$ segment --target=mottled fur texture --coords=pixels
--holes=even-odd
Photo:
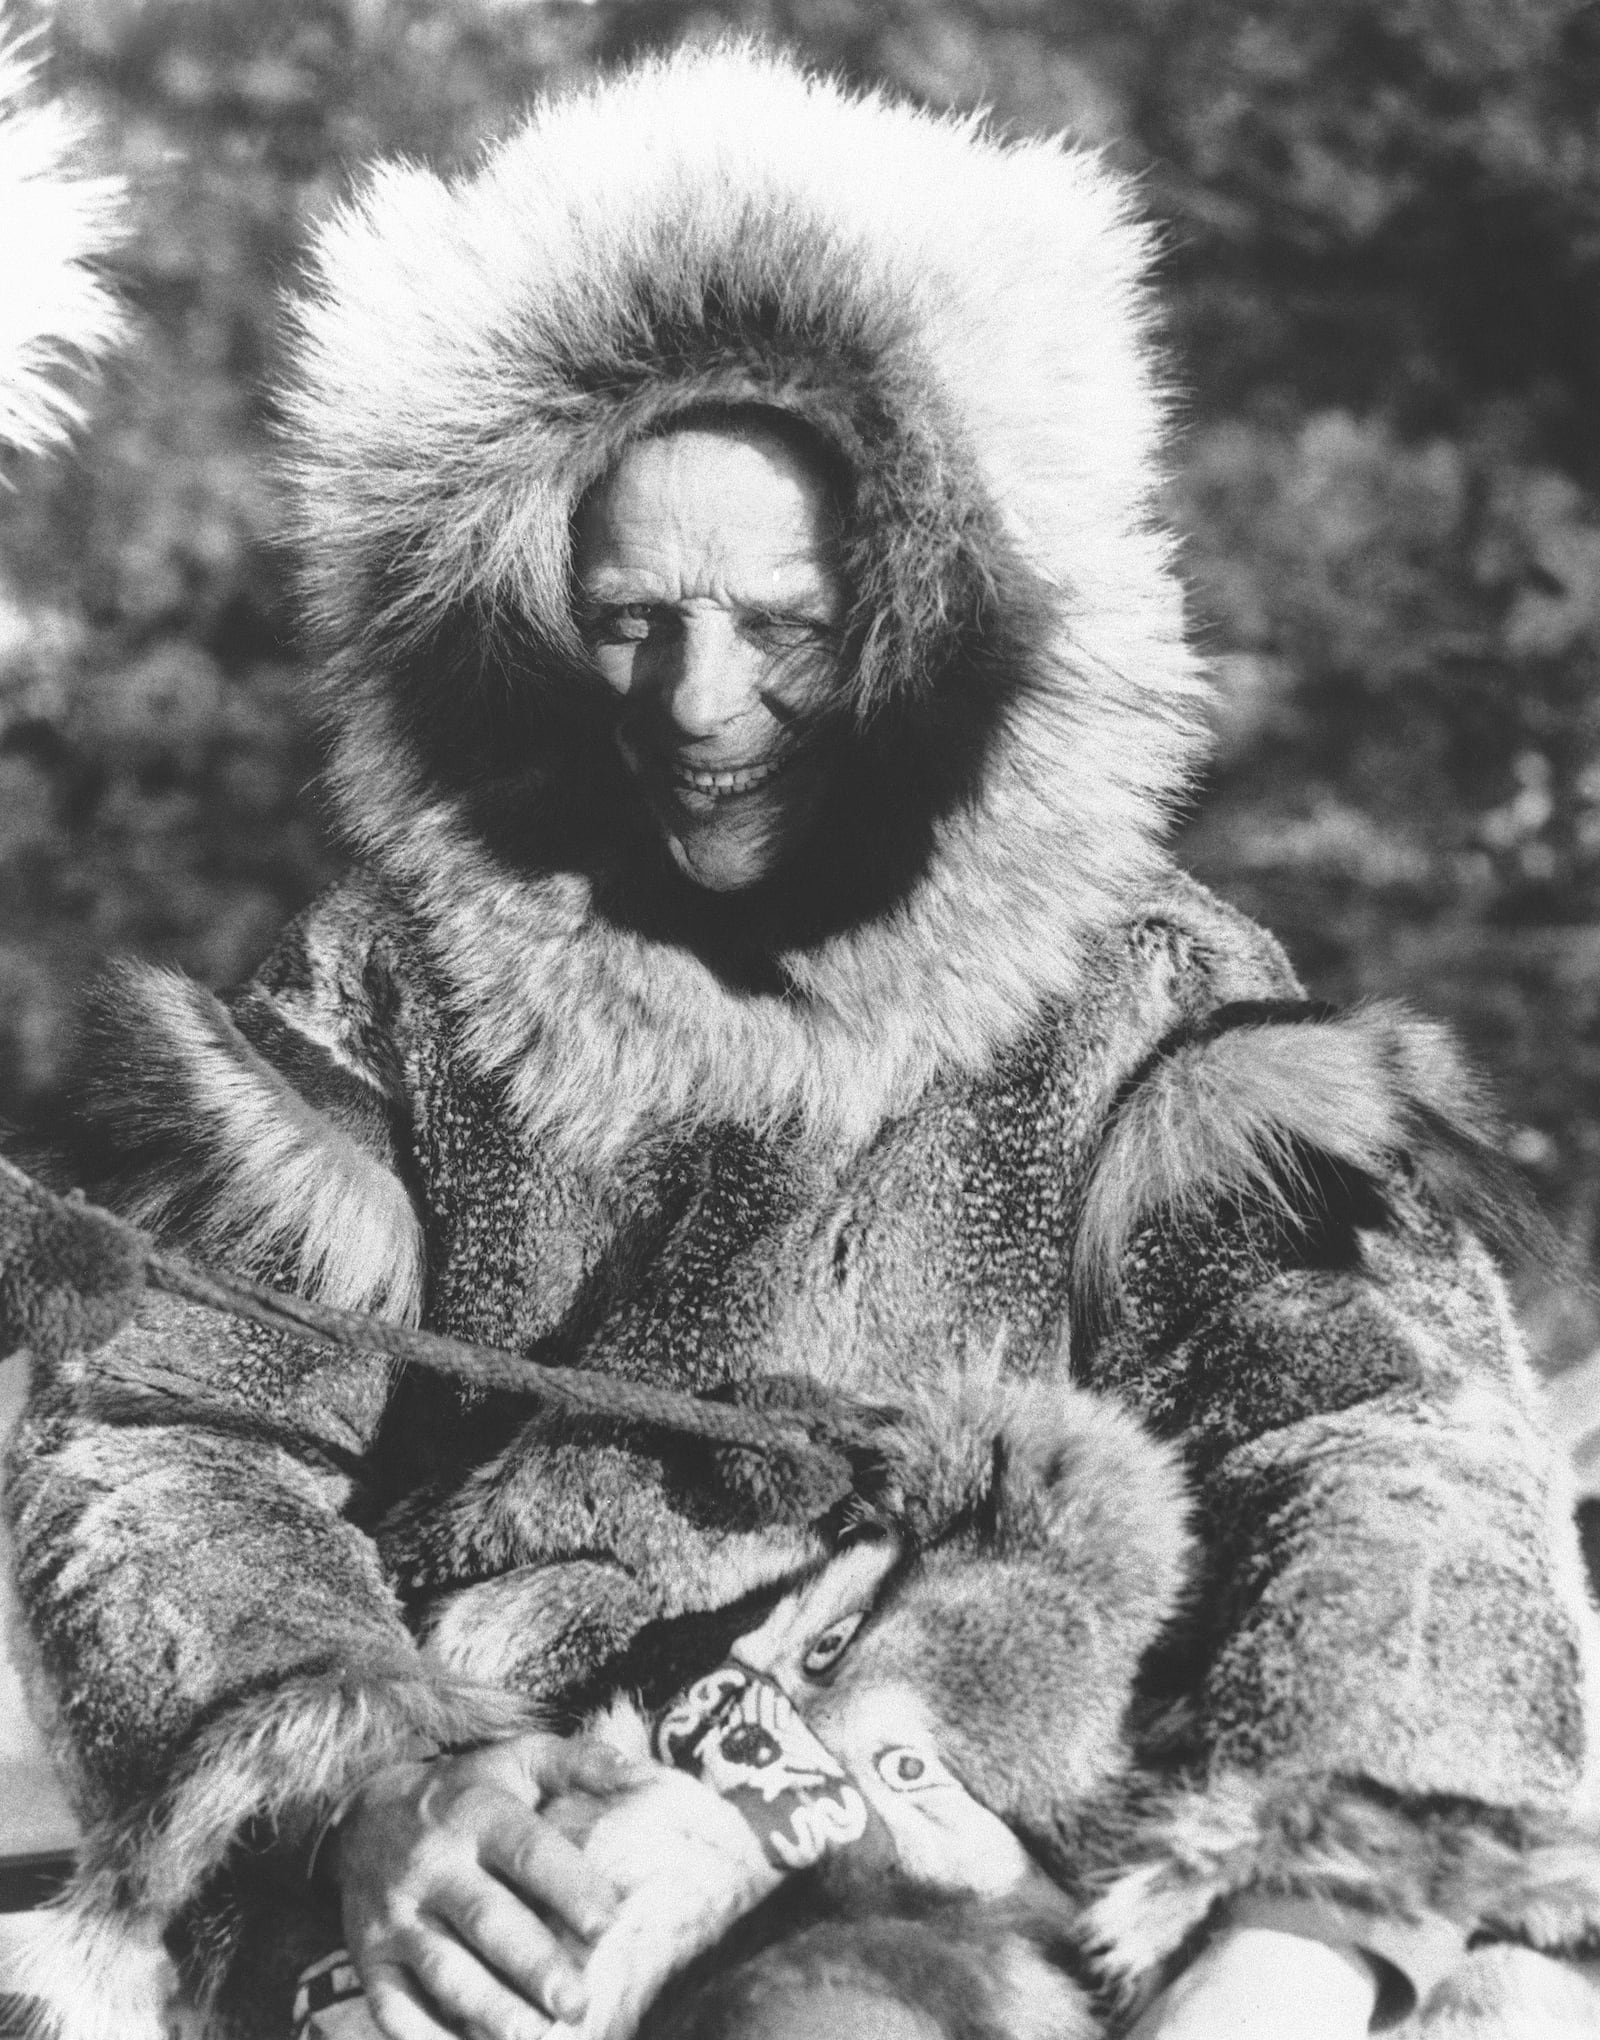
[[[38,92],[32,51],[8,30],[0,10],[0,272],[6,279],[0,298],[0,449],[31,454],[59,445],[84,421],[83,373],[103,360],[124,330],[123,315],[105,281],[104,264],[126,231],[119,181],[91,172],[91,136],[82,116]]]
[[[1594,1852],[1561,1828],[1543,1832],[1538,1817],[1508,1815],[1492,1825],[1479,1820],[1470,1805],[1444,1798],[1405,1807],[1351,1779],[1284,1785],[1235,1774],[1202,1793],[1180,1792],[1159,1803],[1145,1819],[1146,1864],[1124,1874],[1088,1914],[1088,1932],[1102,1941],[1114,1976],[1136,1982],[1159,1970],[1210,1918],[1218,1901],[1258,1887],[1287,1896],[1314,1896],[1359,1915],[1405,1920],[1430,1912],[1472,1923],[1487,1936],[1540,1945],[1584,1947],[1600,1940],[1600,1867]]]
[[[1447,1030],[1385,1001],[1341,1015],[1304,1007],[1225,1008],[1163,1046],[1119,1108],[1090,1185],[1078,1239],[1078,1268],[1085,1304],[1100,1305],[1141,1225],[1163,1208],[1173,1223],[1202,1211],[1220,1196],[1254,1200],[1267,1218],[1293,1231],[1320,1202],[1311,1159],[1376,1181],[1406,1160],[1436,1196],[1496,1243],[1522,1243],[1526,1207],[1500,1154],[1500,1128],[1477,1077],[1465,1067]]]
[[[830,1908],[825,1900],[780,1921],[758,1920],[709,1974],[691,1973],[686,1985],[670,1988],[646,2026],[641,2040],[738,2040],[770,2028],[774,2011],[803,1994],[824,2004],[836,1993],[838,2031],[875,2035],[874,2008],[917,2016],[917,2033],[945,2040],[1097,2040],[1104,2028],[1066,1972],[1074,1951],[1058,1912],[1044,1904],[924,1900],[908,1895],[873,1912]]]
[[[110,1036],[82,1105],[98,1146],[94,1170],[103,1195],[134,1223],[216,1259],[239,1260],[331,1302],[415,1323],[422,1305],[423,1251],[419,1221],[403,1186],[359,1134],[384,1119],[389,1103],[370,1081],[346,1074],[329,1058],[320,1099],[314,1104],[249,1043],[225,1008],[202,988],[171,972],[129,964],[106,980],[97,999],[98,1032]],[[332,1095],[332,1081],[343,1076],[344,1096]]]
[[[22,1589],[92,1837],[56,1991],[66,2032],[143,2040],[154,1937],[167,1928],[231,2040],[281,2033],[294,1957],[318,1952],[294,1846],[381,1747],[394,1692],[437,1695],[406,1714],[421,1748],[450,1746],[477,1705],[575,1722],[617,1685],[665,1701],[867,1514],[897,1528],[912,1556],[860,1644],[861,1675],[915,1676],[970,1788],[1018,1830],[1074,1898],[1106,1978],[1137,1992],[1233,1895],[1286,1886],[1343,1906],[1447,1907],[1457,1927],[1567,1949],[1592,1927],[1591,1607],[1505,1290],[1476,1235],[1503,1207],[1489,1121],[1438,1029],[1388,1006],[1341,1019],[1311,1010],[1277,945],[1168,867],[1158,837],[1196,749],[1197,690],[1166,542],[1150,523],[1162,406],[1142,294],[1148,236],[1093,158],[849,95],[756,53],[682,55],[550,104],[466,179],[386,169],[321,234],[287,406],[308,597],[322,640],[336,791],[364,858],[224,1006],[159,976],[123,988],[102,1030],[84,1180],[190,1245],[489,1344],[732,1399],[847,1394],[890,1410],[852,1516],[813,1522],[780,1466],[588,1424],[541,1421],[383,1368],[152,1304],[106,1351],[205,1371],[217,1401],[180,1424],[97,1405],[95,1356],[41,1366],[7,1479]],[[688,898],[639,824],[567,611],[570,512],[632,434],[749,404],[788,414],[837,461],[853,607],[839,711],[855,734],[829,822],[755,911]],[[1182,1465],[1200,1558],[1171,1620],[1185,1537],[1171,1488]]]

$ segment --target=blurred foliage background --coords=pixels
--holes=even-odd
[[[640,48],[742,28],[778,37],[828,66],[941,106],[987,105],[1016,130],[1073,129],[1135,172],[1168,234],[1164,289],[1187,412],[1172,490],[1202,635],[1220,676],[1216,761],[1182,845],[1193,868],[1280,932],[1315,992],[1336,999],[1396,992],[1452,1019],[1502,1088],[1517,1158],[1573,1252],[1568,1278],[1528,1285],[1536,1341],[1549,1367],[1569,1367],[1600,1345],[1593,1294],[1600,1175],[1600,6],[1579,0],[735,0],[37,0],[21,14],[48,26],[53,85],[92,106],[137,204],[137,233],[118,266],[141,336],[101,388],[95,428],[75,460],[28,472],[0,515],[0,1120],[48,1122],[83,978],[116,949],[173,961],[215,984],[237,979],[340,861],[314,794],[315,743],[298,710],[286,560],[275,550],[271,418],[276,302],[314,217],[381,151],[459,164],[540,92]]]

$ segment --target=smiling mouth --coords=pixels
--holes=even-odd
[[[779,759],[741,768],[706,770],[675,763],[670,769],[671,783],[676,790],[714,799],[726,798],[751,791],[769,782],[785,769],[786,760]]]

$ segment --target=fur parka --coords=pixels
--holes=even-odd
[[[546,106],[467,178],[385,168],[321,232],[286,402],[300,543],[338,799],[361,863],[226,1000],[162,972],[128,972],[103,1002],[80,1177],[124,1213],[194,1251],[313,1294],[526,1354],[740,1400],[863,1398],[884,1410],[875,1496],[919,1556],[862,1648],[924,1691],[952,1771],[1021,1834],[1072,1900],[1077,1963],[1112,2023],[1224,1914],[1297,1907],[1380,1952],[1392,1927],[1445,1951],[1410,1973],[1438,2033],[1464,2031],[1518,1966],[1600,1936],[1588,1703],[1595,1637],[1558,1461],[1489,1251],[1505,1210],[1491,1118],[1439,1027],[1384,1005],[1340,1016],[1309,1005],[1275,943],[1170,868],[1160,835],[1196,754],[1202,693],[1153,500],[1165,410],[1145,304],[1149,235],[1095,158],[847,94],[754,52],[654,64]],[[354,1783],[387,1757],[478,1742],[530,1717],[573,1723],[619,1688],[663,1701],[827,1549],[829,1532],[773,1467],[616,1428],[513,1417],[503,1405],[154,1300],[105,1352],[40,1362],[6,1482],[42,1697],[88,1833],[51,1980],[71,2036],[154,2036],[166,1942],[227,2033],[284,2033],[294,1961],[328,1946],[327,1897],[304,1879],[305,1847]],[[741,406],[796,418],[846,474],[848,772],[819,843],[754,923],[692,897],[648,855],[570,614],[572,512],[632,436]],[[144,1400],[101,1392],[120,1367],[153,1383]]]

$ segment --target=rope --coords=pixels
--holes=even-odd
[[[332,1305],[191,1262],[153,1247],[145,1265],[149,1285],[190,1303],[334,1346],[375,1354],[455,1382],[505,1394],[558,1412],[657,1430],[767,1454],[804,1454],[821,1443],[842,1443],[836,1418],[810,1412],[749,1410],[591,1370],[541,1365],[511,1351],[481,1346]]]
[[[485,1347],[330,1304],[195,1262],[157,1245],[145,1232],[75,1196],[64,1198],[0,1155],[0,1233],[17,1235],[0,1243],[28,1259],[27,1240],[40,1240],[39,1225],[82,1233],[84,1220],[112,1230],[130,1252],[129,1277],[193,1305],[344,1350],[370,1353],[466,1387],[489,1391],[556,1414],[671,1435],[791,1461],[809,1491],[838,1500],[855,1488],[858,1466],[870,1461],[873,1410],[835,1395],[827,1408],[740,1407],[594,1370],[546,1365],[511,1351]],[[115,1385],[221,1416],[230,1403],[215,1385],[162,1361],[120,1357],[91,1371],[84,1388]]]

